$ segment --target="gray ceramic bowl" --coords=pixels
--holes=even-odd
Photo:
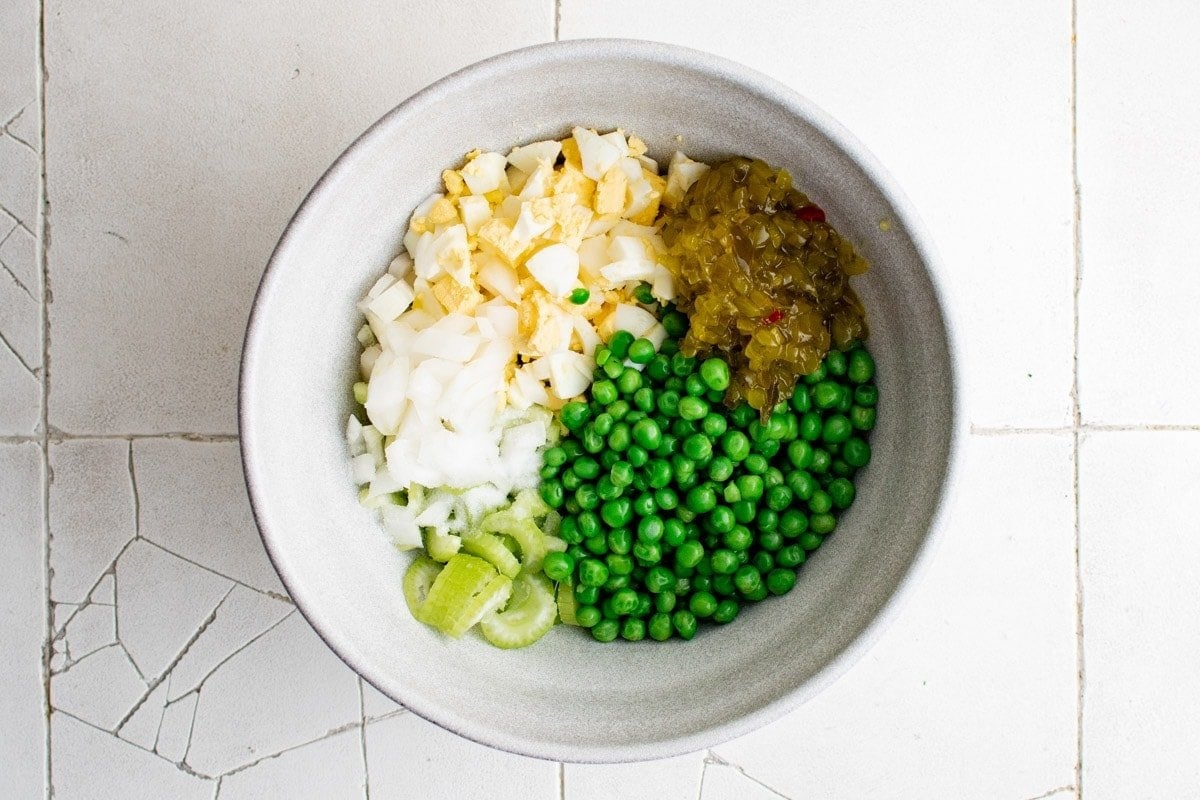
[[[840,126],[789,89],[748,69],[701,52],[645,42],[594,40],[548,44],[499,56],[453,74],[405,101],[357,140],[318,183],[290,223],[263,278],[249,326],[241,372],[240,420],[244,466],[256,517],[272,561],[301,611],[334,651],[375,686],[414,712],[469,739],[540,758],[588,762],[646,760],[700,749],[749,731],[800,705],[860,657],[891,616],[935,538],[958,426],[952,350],[930,244],[908,203],[873,158]],[[357,501],[342,435],[356,359],[357,300],[396,254],[410,209],[437,187],[439,174],[473,148],[498,149],[565,133],[576,123],[606,130],[620,126],[642,137],[660,160],[679,147],[699,160],[746,153],[786,168],[874,266],[858,285],[868,310],[882,398],[872,464],[862,473],[858,499],[831,540],[805,566],[793,593],[744,610],[735,625],[705,630],[692,641],[598,644],[577,630],[560,626],[535,646],[516,651],[495,650],[473,634],[451,642],[410,618],[399,587],[408,558],[394,551]]]

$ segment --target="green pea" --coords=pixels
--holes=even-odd
[[[679,418],[674,420],[671,425],[671,433],[681,439],[696,433],[696,427],[692,422]]]
[[[849,354],[846,375],[855,384],[865,384],[873,379],[875,372],[875,361],[865,349],[856,349]]]
[[[680,398],[678,393],[668,390],[659,394],[656,399],[656,406],[660,413],[667,417],[675,417],[679,415]]]
[[[636,286],[633,292],[634,298],[639,303],[645,305],[651,305],[655,303],[656,299],[653,294],[651,285],[643,281]]]
[[[866,407],[873,407],[877,404],[879,393],[877,387],[868,384],[855,387],[854,392],[854,403],[859,406]]]
[[[610,581],[613,576],[624,577],[628,577],[631,573],[634,567],[632,559],[626,554],[622,553],[610,553],[605,557],[605,561],[610,573]]]
[[[784,476],[781,470],[772,466],[767,469],[763,476],[764,485],[767,490],[785,483]]]
[[[786,594],[792,590],[796,582],[796,573],[790,569],[777,568],[772,570],[767,574],[766,585],[771,594],[778,596]]]
[[[608,343],[608,346],[614,356],[620,360],[624,360],[628,355],[629,348],[635,339],[632,333],[624,330],[615,332]]]
[[[744,594],[751,594],[755,592],[762,583],[762,577],[758,569],[750,565],[739,567],[734,576],[734,581],[735,585],[740,592]]]
[[[843,352],[835,350],[831,350],[827,355],[825,359],[825,365],[830,375],[837,376],[845,375],[847,370],[847,360],[846,356]]]
[[[622,421],[631,410],[631,406],[626,400],[620,399],[607,405],[606,412],[616,421]]]
[[[651,616],[647,626],[647,630],[650,637],[656,641],[666,641],[672,636],[672,624],[670,615],[668,613],[660,612]]]
[[[556,582],[566,580],[571,577],[574,571],[575,563],[570,555],[560,552],[552,552],[547,555],[543,562],[543,571],[547,577]]]
[[[769,439],[769,427],[756,418],[746,429],[752,442],[756,444]]]
[[[667,613],[671,612],[675,608],[677,601],[677,594],[671,590],[666,590],[656,594],[654,600],[654,607],[658,612]],[[679,581],[676,577],[676,585]]]
[[[684,475],[679,475],[676,479],[676,484],[681,491],[688,491],[700,482],[699,476],[694,472]]]
[[[626,367],[616,380],[616,386],[620,393],[627,395],[631,395],[635,393],[642,387],[643,383],[641,372],[631,367]]]
[[[821,363],[814,371],[803,378],[804,384],[811,386],[818,384],[827,377],[827,369],[824,363]]]
[[[708,469],[708,475],[711,480],[719,483],[723,483],[731,478],[734,470],[733,461],[726,456],[715,456],[709,464]]]
[[[798,440],[792,442],[788,447],[787,453],[789,461],[798,469],[805,469],[812,463],[813,447],[808,441]]]
[[[792,569],[798,566],[804,562],[806,555],[804,548],[798,544],[790,544],[780,549],[776,555],[776,562],[781,567]]]
[[[662,438],[662,442],[659,447],[655,450],[655,455],[664,458],[671,456],[678,450],[678,437],[670,433],[665,433]]]
[[[724,533],[733,529],[737,522],[734,512],[728,506],[717,506],[710,512],[707,519],[709,527],[716,533]]]
[[[709,412],[701,422],[701,431],[707,436],[715,440],[720,438],[727,430],[728,424],[724,416],[717,413]]]
[[[714,622],[722,624],[726,624],[733,621],[738,615],[740,609],[740,605],[735,599],[725,599],[719,603],[712,617]]]
[[[659,353],[653,357],[647,365],[644,373],[648,379],[656,383],[661,383],[669,377],[670,373],[670,360],[668,356]]]
[[[607,438],[607,443],[608,447],[617,452],[623,452],[632,444],[630,429],[629,425],[624,422],[616,423]]]
[[[629,617],[623,621],[621,625],[620,634],[622,638],[628,641],[639,641],[645,638],[646,632],[646,624],[642,619],[635,617]]]
[[[781,414],[772,414],[766,426],[767,437],[775,441],[780,441],[786,436],[787,430],[787,415]]]
[[[643,473],[649,486],[656,488],[662,488],[669,484],[671,479],[671,468],[669,463],[665,460],[656,458],[649,461],[643,471]]]
[[[697,514],[707,513],[715,508],[717,503],[716,492],[710,484],[702,484],[690,490],[685,498],[685,505],[691,511]]]
[[[590,292],[587,288],[581,287],[573,290],[569,295],[569,299],[572,304],[579,305],[584,305],[590,300]]]
[[[722,574],[732,574],[737,570],[739,562],[737,556],[733,550],[727,549],[718,549],[713,554],[711,560],[712,569],[715,573]]]
[[[685,378],[693,372],[695,364],[695,359],[685,356],[681,353],[675,353],[671,358],[671,371],[676,377]]]
[[[722,438],[721,443],[722,449],[729,458],[735,462],[743,462],[750,454],[750,442],[744,433],[735,430],[727,432]]]
[[[626,367],[623,362],[615,357],[611,357],[609,361],[603,366],[601,370],[606,378],[614,381],[622,375]]]
[[[654,514],[657,509],[657,506],[652,493],[648,492],[642,492],[633,502],[632,509],[634,514],[640,517]]]
[[[619,498],[604,503],[601,507],[600,516],[604,523],[614,529],[628,525],[632,518],[632,503],[626,498]]]
[[[632,435],[633,441],[648,451],[656,449],[661,443],[662,433],[657,423],[651,418],[645,418],[637,421],[633,426]]]
[[[769,572],[775,565],[775,560],[771,553],[766,551],[758,551],[749,564],[762,573]]]
[[[753,474],[740,476],[735,482],[738,488],[742,499],[750,501],[756,501],[762,497],[764,490],[764,483],[761,477]]]
[[[605,563],[597,559],[591,558],[586,558],[578,565],[579,581],[583,586],[592,587],[598,587],[603,585],[609,576],[609,571]]]
[[[603,405],[608,405],[615,402],[618,398],[618,390],[616,385],[609,379],[598,381],[593,383],[591,391],[592,396],[595,400]]]
[[[653,607],[653,602],[651,596],[643,592],[639,592],[637,605],[632,613],[636,618],[643,619],[649,616]]]
[[[706,461],[712,457],[712,444],[710,440],[702,434],[694,434],[683,441],[682,451],[687,457],[696,461]]]
[[[780,518],[777,512],[769,508],[759,509],[754,521],[759,531],[773,531],[778,529]]]
[[[766,503],[769,508],[777,512],[783,511],[791,505],[793,494],[791,490],[785,485],[775,485],[768,490],[766,496]]]
[[[580,535],[586,539],[597,535],[601,529],[599,516],[595,512],[589,511],[579,513],[576,517],[577,524]]]
[[[754,503],[748,500],[741,500],[732,504],[731,508],[735,518],[738,523],[745,524],[753,521],[756,515],[756,508]],[[744,549],[742,548],[733,548],[736,549]]]
[[[664,487],[656,490],[654,494],[654,498],[657,506],[662,509],[668,511],[673,510],[679,506],[679,499],[677,493],[669,487]]]
[[[723,535],[722,542],[726,548],[732,551],[739,551],[748,549],[753,541],[753,537],[749,529],[742,525],[738,525]]]
[[[572,466],[572,470],[580,477],[586,480],[593,480],[600,474],[600,463],[595,459],[587,456],[583,456],[576,460]]]
[[[636,608],[637,602],[637,593],[632,589],[625,588],[617,591],[613,594],[610,601],[612,609],[618,615],[626,615],[632,612]]]
[[[729,366],[723,359],[714,357],[706,359],[701,365],[699,373],[707,387],[715,391],[725,391],[730,386],[731,378]]]
[[[822,514],[827,513],[832,509],[833,505],[831,496],[825,490],[817,490],[808,501],[809,507],[813,514]]]
[[[732,596],[736,594],[736,588],[733,582],[732,576],[724,574],[719,574],[712,577],[712,590],[715,594],[726,597]]]
[[[544,463],[548,466],[555,467],[559,467],[566,463],[567,459],[566,451],[561,447],[555,446],[546,450],[543,456]]]
[[[808,529],[809,522],[807,516],[802,512],[795,509],[786,511],[780,518],[778,531],[784,536],[790,538],[798,537]]]
[[[563,483],[555,479],[551,479],[542,482],[539,488],[539,493],[543,501],[552,508],[559,508],[563,506],[565,496]]]
[[[594,361],[597,367],[602,367],[611,359],[611,352],[606,345],[600,345],[596,347],[594,354]]]
[[[586,586],[580,583],[573,587],[573,592],[577,601],[582,605],[595,605],[599,602],[600,590],[599,586]]]
[[[558,535],[561,538],[570,545],[577,544],[582,541],[582,536],[580,535],[576,516],[568,515],[561,520]]]
[[[632,536],[630,532],[627,528],[615,528],[609,530],[605,538],[608,551],[615,554],[621,555],[625,555],[630,552],[632,545]]]
[[[718,602],[714,596],[708,591],[700,591],[692,595],[689,602],[689,610],[698,618],[707,618],[713,615],[717,608]]]
[[[685,382],[685,391],[687,395],[703,401],[708,389],[698,374],[693,374],[686,377]]]
[[[645,577],[644,582],[647,589],[652,592],[657,593],[671,589],[675,586],[676,578],[670,570],[660,566],[655,566],[648,571]]]
[[[630,446],[624,453],[624,457],[627,463],[633,468],[638,469],[645,466],[649,458],[647,451],[640,446],[635,444]]]
[[[845,478],[838,478],[831,482],[827,488],[827,492],[830,496],[835,507],[842,509],[846,509],[852,504],[855,497],[855,488],[853,483],[849,480]]]
[[[661,560],[662,554],[661,546],[655,542],[648,542],[640,540],[634,544],[632,551],[635,558],[640,562],[646,565],[656,564]]]
[[[765,473],[768,468],[769,463],[766,457],[760,454],[752,454],[745,459],[744,466],[747,471],[754,475],[760,476]]]
[[[677,339],[682,338],[688,329],[688,321],[685,315],[677,311],[672,311],[663,315],[661,322],[669,337],[673,339]]]
[[[664,524],[663,542],[666,547],[678,548],[686,539],[686,529],[683,523],[677,519],[668,519]]]
[[[701,560],[704,556],[704,547],[700,542],[693,540],[687,540],[678,547],[675,552],[676,556],[676,563],[680,566],[687,568],[694,568]]]
[[[640,520],[638,525],[637,532],[638,539],[643,541],[656,542],[662,539],[665,529],[665,525],[662,519],[655,515],[648,515]]]
[[[574,499],[573,494],[572,496],[568,496],[563,505],[562,509],[565,514],[578,514],[582,510]]]
[[[820,475],[828,472],[832,463],[832,457],[829,451],[818,447],[814,452],[813,460],[809,468],[810,472]]]
[[[586,403],[576,401],[565,404],[560,411],[560,418],[564,426],[569,430],[574,431],[579,429],[587,422],[591,415],[590,411]]]
[[[628,352],[628,359],[635,364],[648,364],[654,357],[656,353],[653,343],[644,338],[639,338],[630,344]]]
[[[852,426],[856,429],[862,431],[870,431],[875,427],[877,414],[875,408],[871,407],[855,406],[850,408],[849,417]]]
[[[672,625],[681,638],[688,640],[692,639],[695,635],[697,627],[696,618],[692,611],[684,609],[679,609],[672,614]]]
[[[812,552],[819,548],[823,540],[822,536],[812,531],[809,531],[801,536],[799,540],[799,544],[805,551]]]
[[[590,628],[594,626],[601,621],[602,617],[600,610],[593,605],[581,605],[576,610],[576,620],[581,627]]]
[[[614,641],[619,634],[620,628],[619,622],[614,619],[603,619],[590,628],[590,632],[595,640],[606,643]]]
[[[678,407],[678,411],[679,415],[683,420],[692,421],[704,419],[708,413],[708,404],[702,399],[692,396],[686,396],[679,400]]]
[[[677,394],[682,396],[685,390],[685,382],[683,378],[671,374],[663,383],[664,388]]]
[[[823,514],[814,514],[811,519],[810,523],[812,532],[823,536],[832,533],[836,527],[837,523],[836,518],[831,514],[825,513]]]
[[[800,421],[800,437],[806,441],[813,442],[821,438],[823,423],[820,415],[812,411],[804,413]]]
[[[711,591],[712,585],[712,581],[711,574],[707,575],[699,575],[693,578],[692,583],[692,592],[707,592]],[[702,562],[698,567],[704,567],[706,562]]]
[[[585,483],[576,490],[574,497],[580,508],[584,510],[592,510],[596,508],[600,505],[600,499],[595,486]]]
[[[758,541],[759,545],[765,550],[770,552],[774,552],[780,549],[784,546],[784,538],[781,532],[777,531],[768,531],[760,534]]]
[[[730,482],[723,487],[722,496],[725,501],[730,504],[736,503],[742,500],[742,498],[740,490],[735,482]]]

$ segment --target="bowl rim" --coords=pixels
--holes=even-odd
[[[857,138],[821,108],[785,84],[754,69],[706,51],[649,40],[613,38],[590,38],[541,43],[501,53],[454,71],[412,94],[378,119],[345,148],[304,197],[273,250],[255,294],[248,320],[239,367],[238,414],[240,455],[253,518],[273,567],[302,616],[334,654],[370,685],[420,717],[473,742],[531,758],[576,763],[622,763],[667,758],[710,748],[774,722],[819,694],[857,663],[874,645],[898,615],[944,539],[950,498],[954,495],[966,426],[962,395],[963,370],[956,341],[958,334],[942,264],[929,232],[910,200],[874,155]],[[320,619],[296,594],[296,576],[289,574],[275,552],[279,541],[267,532],[271,525],[259,509],[250,453],[254,446],[247,422],[259,334],[260,307],[279,279],[279,260],[294,234],[311,212],[311,200],[331,190],[340,178],[341,167],[382,132],[463,85],[516,67],[613,55],[685,69],[720,78],[767,99],[805,120],[853,160],[893,207],[922,262],[933,289],[946,338],[950,377],[950,433],[941,487],[925,537],[892,592],[857,636],[810,678],[778,698],[746,714],[692,733],[651,742],[581,746],[566,741],[540,747],[525,739],[496,732],[483,724],[451,724],[436,705],[417,698],[393,697],[381,689],[374,672],[343,652],[339,632],[325,628]]]

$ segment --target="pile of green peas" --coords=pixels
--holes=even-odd
[[[545,451],[539,492],[547,504],[564,514],[559,534],[569,549],[546,556],[543,569],[548,578],[572,586],[576,619],[597,641],[692,638],[701,620],[724,624],[736,619],[742,604],[788,593],[796,583],[796,571],[837,527],[839,515],[855,500],[854,474],[871,460],[869,433],[875,427],[878,396],[873,359],[862,345],[829,353],[819,368],[799,382],[791,399],[775,406],[765,422],[746,404],[730,409],[722,402],[731,379],[729,365],[720,358],[694,359],[679,353],[678,340],[687,331],[686,317],[672,309],[662,318],[669,337],[657,351],[652,342],[621,330],[595,351],[595,378],[586,399],[566,404],[558,415],[567,435]]]

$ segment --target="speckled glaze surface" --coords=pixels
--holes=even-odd
[[[862,655],[892,616],[938,536],[963,414],[957,410],[954,348],[933,250],[913,210],[875,160],[841,127],[793,91],[751,70],[705,53],[659,44],[618,40],[583,40],[532,47],[481,62],[439,81],[398,106],[355,142],[314,188],[284,233],[260,287],[246,339],[241,372],[240,421],[243,461],[256,518],[270,557],[300,610],[333,650],[376,687],[422,716],[472,740],[528,756],[579,762],[641,761],[701,749],[765,724],[810,698]],[[857,284],[868,310],[882,396],[872,464],[861,476],[857,501],[829,542],[806,564],[792,594],[746,609],[734,626],[705,630],[692,642],[598,644],[575,630],[560,626],[533,648],[500,652],[473,635],[452,642],[411,619],[399,583],[410,557],[395,552],[356,498],[342,433],[349,408],[360,319],[354,304],[398,250],[410,209],[437,187],[438,175],[475,147],[498,149],[565,133],[575,124],[636,132],[660,160],[677,148],[700,160],[745,153],[784,167],[874,266]]]

